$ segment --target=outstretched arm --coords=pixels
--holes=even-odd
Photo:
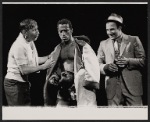
[[[22,74],[23,75],[27,75],[32,73],[37,72],[41,70],[44,70],[51,67],[54,63],[54,61],[51,61],[49,58],[44,64],[37,66],[33,66],[23,65],[19,65],[19,68]]]
[[[49,57],[49,55],[41,57],[38,57],[38,63],[41,64],[45,63],[48,59]]]

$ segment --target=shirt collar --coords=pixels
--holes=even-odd
[[[119,37],[114,40],[115,41],[117,41],[119,43],[123,42],[122,41],[123,34],[122,36],[122,33]]]
[[[20,32],[18,36],[17,40],[21,42],[21,43],[30,44],[30,42],[26,41],[26,40],[21,32]]]

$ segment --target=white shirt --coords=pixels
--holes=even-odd
[[[37,66],[38,64],[38,55],[35,45],[33,41],[29,42],[28,43],[20,32],[19,35],[12,45],[9,51],[8,57],[7,72],[6,76],[5,78],[17,80],[21,82],[25,82],[28,81],[28,76],[26,75],[22,75],[20,70],[19,67],[20,65]]]

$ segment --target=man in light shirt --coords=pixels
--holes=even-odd
[[[48,68],[49,68],[52,63],[50,60],[47,59],[51,56],[38,57],[38,54],[35,46],[34,41],[36,41],[39,35],[39,33],[38,26],[36,21],[31,19],[26,19],[21,22],[20,23],[20,32],[18,36],[12,45],[9,51],[8,57],[7,72],[7,73],[4,80],[4,88],[7,101],[8,105],[13,106],[22,106],[29,105],[31,104],[30,97],[30,84],[28,80],[28,76],[30,73],[39,72],[40,70],[44,70]]]

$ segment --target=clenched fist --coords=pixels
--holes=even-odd
[[[104,67],[104,71],[107,72],[117,72],[118,70],[118,68],[116,64],[112,63],[108,64],[107,63]]]
[[[66,71],[61,73],[61,77],[60,81],[59,81],[62,87],[67,88],[71,87],[74,82],[74,74],[70,72]]]
[[[49,79],[49,83],[57,86],[59,85],[59,77],[56,75],[52,75]]]

